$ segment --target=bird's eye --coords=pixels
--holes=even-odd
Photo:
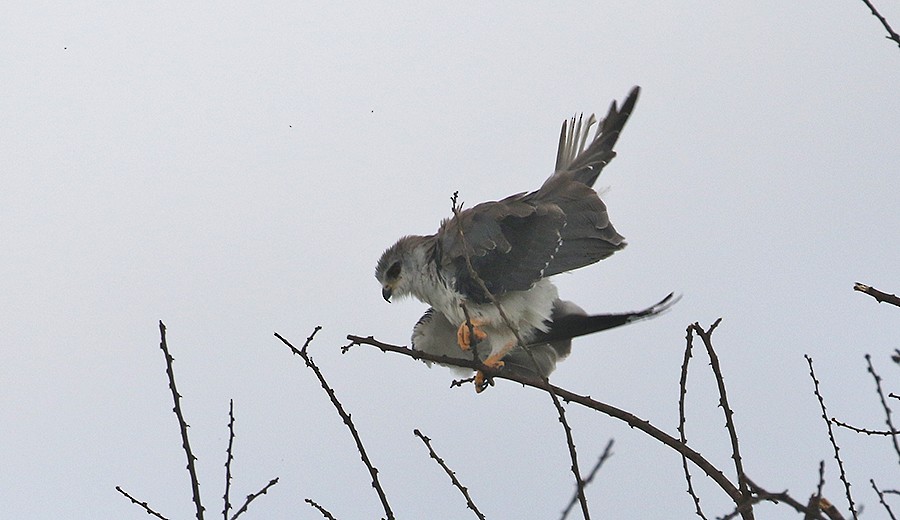
[[[388,270],[386,275],[388,279],[392,280],[398,278],[400,274],[401,270],[401,263],[398,261],[391,265],[391,266]]]

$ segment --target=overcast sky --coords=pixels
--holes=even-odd
[[[411,430],[425,432],[488,518],[557,518],[574,489],[565,437],[547,395],[505,381],[477,397],[471,387],[449,389],[452,372],[362,346],[340,355],[347,333],[404,345],[424,305],[411,299],[386,305],[372,273],[379,255],[402,234],[431,234],[448,214],[453,191],[468,205],[539,187],[552,170],[560,121],[578,112],[603,111],[637,84],[644,90],[600,181],[612,220],[630,246],[600,263],[557,278],[560,293],[595,313],[641,309],[674,290],[684,299],[663,317],[576,341],[572,355],[551,377],[556,384],[625,409],[675,435],[679,376],[687,324],[724,318],[714,337],[735,415],[747,473],[761,486],[806,500],[816,487],[819,460],[827,460],[825,495],[847,509],[803,354],[813,356],[830,413],[859,426],[884,429],[884,417],[862,355],[870,352],[888,390],[898,392],[898,368],[888,357],[899,345],[900,311],[852,290],[855,280],[899,293],[900,209],[900,51],[860,0],[787,2],[752,2],[417,3],[253,2],[234,3],[12,2],[4,6],[0,20],[0,506],[5,518],[147,518],[113,488],[118,484],[169,518],[193,518],[190,487],[159,344],[158,319],[165,322],[209,518],[222,510],[228,400],[235,399],[234,503],[277,476],[280,482],[251,506],[246,518],[322,518],[302,500],[312,498],[343,520],[383,515],[351,438],[309,370],[272,336],[277,331],[299,346],[317,324],[325,327],[309,349],[356,423],[398,518],[475,518]],[[612,419],[571,406],[568,413],[583,467],[589,467],[612,437],[615,453],[587,492],[596,518],[687,518],[694,512],[676,452]],[[728,438],[706,357],[698,352],[689,378],[687,425],[690,444],[733,478]],[[874,518],[884,516],[867,479],[886,489],[900,487],[891,440],[837,431],[856,501]],[[694,467],[694,483],[710,518],[730,512],[730,500]],[[787,508],[759,506],[765,518],[796,518]],[[900,5],[883,0],[883,14],[900,28]]]

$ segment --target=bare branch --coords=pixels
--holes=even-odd
[[[819,464],[818,475],[819,473],[819,479],[815,493],[811,495],[807,507],[807,512],[804,517],[804,520],[810,520],[821,511],[822,491],[825,483],[824,474],[825,465],[823,459]]]
[[[446,464],[443,459],[438,456],[431,445],[430,441],[431,439],[422,434],[417,428],[412,432],[422,440],[428,449],[431,458],[436,461],[449,477],[452,483],[462,494],[466,500],[468,508],[472,510],[479,519],[485,520],[484,516],[478,509],[471,498],[466,487],[462,485],[456,477],[455,472],[450,469]]]
[[[495,378],[511,380],[526,386],[546,391],[548,387],[560,398],[567,402],[573,402],[613,417],[647,434],[680,453],[684,453],[686,457],[709,476],[718,486],[724,490],[735,503],[739,503],[742,497],[739,490],[724,474],[701,455],[675,438],[644,420],[628,412],[542,381],[519,374],[505,372],[501,370],[494,374]],[[382,342],[370,337],[347,335],[350,344],[344,347],[344,352],[356,345],[369,345],[386,352],[393,352],[418,360],[434,362],[441,364],[467,368],[477,370],[485,368],[483,365],[462,359],[429,354],[424,352]]]
[[[868,435],[885,436],[900,434],[900,431],[893,430],[893,431],[874,430],[863,428],[856,427],[847,423],[845,423],[835,418],[830,419],[836,425],[848,429],[857,433],[860,433]]]
[[[836,442],[831,424],[829,420],[824,400],[819,388],[820,383],[815,374],[813,366],[813,359],[808,355],[804,355],[807,361],[810,369],[810,375],[814,384],[814,392],[819,402],[822,413],[822,417],[826,424],[829,438],[833,448],[835,458],[838,463],[840,478],[844,485],[851,513],[854,519],[858,518],[851,492],[851,485],[846,476],[843,463],[839,453],[840,449]]]
[[[565,417],[565,411],[556,394],[545,377],[541,381],[545,390],[550,394],[559,416],[559,421],[563,426],[572,463],[571,469],[576,481],[576,490],[582,510],[583,516],[585,520],[590,520],[590,516],[586,498],[584,491],[585,486],[585,482],[582,478],[578,463],[576,450],[571,429]]]
[[[323,507],[311,499],[307,498],[304,501],[319,511],[323,516],[327,520],[336,520],[336,518],[328,511]]]
[[[865,293],[875,298],[878,303],[885,302],[900,307],[900,297],[880,291],[870,286],[858,282],[854,284],[854,290]]]
[[[231,520],[236,520],[240,515],[246,511],[250,503],[261,495],[266,494],[269,489],[273,486],[278,483],[279,479],[277,477],[269,481],[258,493],[247,495],[246,499],[244,503],[231,518]]]
[[[884,498],[884,494],[876,485],[873,479],[870,479],[870,483],[879,498],[880,503],[881,503],[889,515],[892,520],[897,520],[891,509],[889,505],[885,502]]]
[[[883,391],[881,385],[881,377],[876,373],[872,364],[870,355],[866,353],[865,357],[867,364],[867,371],[872,375],[876,385],[876,390],[885,413],[885,423],[888,427],[888,431],[890,435],[895,452],[898,456],[900,460],[900,444],[898,444],[897,432],[893,424],[891,416],[892,412],[888,405]]]
[[[372,484],[377,493],[386,514],[388,520],[393,520],[394,516],[378,478],[378,471],[371,462],[365,450],[360,437],[351,419],[351,415],[345,412],[334,391],[328,384],[321,372],[307,353],[307,348],[321,327],[317,325],[300,350],[294,347],[291,343],[276,332],[274,335],[294,353],[302,358],[310,369],[314,372],[322,387],[326,392],[341,418],[350,431],[362,460],[369,472],[372,479]]]
[[[224,520],[228,520],[228,513],[232,506],[230,502],[230,490],[232,477],[231,472],[231,464],[233,459],[234,424],[233,403],[233,399],[229,400],[229,424],[228,422],[229,437],[228,446],[226,452],[226,460],[225,467],[226,471],[225,480],[225,489],[223,497],[224,503],[223,516]]]
[[[871,2],[870,0],[862,0],[869,8],[871,12],[881,23],[884,27],[888,33],[887,38],[894,41],[900,46],[900,36],[892,28],[887,21],[878,11]]]
[[[168,377],[170,389],[172,393],[174,404],[174,412],[178,420],[184,449],[187,460],[187,467],[191,481],[193,501],[196,508],[196,516],[197,520],[203,520],[203,513],[205,509],[202,505],[198,480],[195,467],[196,458],[193,454],[189,443],[188,432],[187,430],[189,426],[185,421],[180,402],[181,395],[177,392],[172,364],[174,359],[170,354],[167,346],[166,337],[166,327],[160,319],[159,326],[161,340],[160,347],[164,353],[167,367],[166,372]]]
[[[686,346],[681,371],[679,405],[679,422],[678,429],[681,443],[687,445],[685,425],[686,420],[685,407],[687,388],[687,379],[689,362],[692,356],[693,324],[686,329]],[[700,505],[700,499],[693,488],[687,457],[682,453],[682,463],[687,485],[687,491],[693,499],[695,506],[695,512],[700,518],[707,520]]]
[[[584,485],[585,487],[591,483],[601,468],[604,463],[612,454],[611,450],[614,442],[614,440],[610,439],[588,476],[588,477],[584,479]],[[573,507],[578,501],[578,492],[577,488],[569,503],[562,513],[561,520],[565,520]]]
[[[744,501],[750,501],[750,491],[746,482],[740,452],[737,434],[733,419],[733,412],[728,403],[724,380],[717,355],[714,350],[711,337],[714,330],[721,321],[720,317],[705,331],[695,322],[692,327],[698,333],[706,348],[717,384],[720,398],[719,403],[725,416],[727,430],[730,437],[732,449],[732,456],[736,471],[739,487]],[[752,503],[748,503],[742,514],[743,517],[749,520],[753,518]]]
[[[119,485],[114,488],[120,493],[129,499],[133,503],[137,505],[142,507],[147,513],[158,518],[162,520],[169,520],[162,515],[151,508],[149,506],[147,502],[142,502],[138,500],[123,490]]]
[[[747,483],[749,489],[756,495],[752,499],[757,502],[765,500],[777,503],[782,502],[794,508],[797,512],[805,514],[809,518],[821,519],[822,517],[816,512],[808,510],[808,508],[789,495],[787,490],[779,493],[773,493],[766,490],[754,483],[750,478],[745,475],[744,478]],[[743,505],[740,507],[747,507]]]

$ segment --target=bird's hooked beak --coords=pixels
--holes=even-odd
[[[392,289],[389,285],[385,285],[382,290],[382,295],[385,300],[389,303],[392,295]]]

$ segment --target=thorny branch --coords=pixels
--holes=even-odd
[[[164,354],[167,368],[167,375],[174,402],[174,411],[178,419],[182,435],[183,445],[187,458],[193,493],[193,501],[196,506],[198,520],[202,520],[204,508],[200,502],[199,487],[194,463],[197,459],[193,455],[189,443],[187,432],[188,425],[185,420],[181,409],[180,402],[181,395],[177,392],[174,375],[173,364],[174,359],[169,352],[166,339],[166,328],[163,322],[159,321],[160,336],[161,340],[160,347]],[[234,425],[233,400],[229,401],[229,440],[227,449],[226,468],[226,480],[224,496],[225,506],[223,510],[224,520],[229,520],[228,512],[231,507],[229,500],[231,477],[231,464],[233,458]],[[269,488],[278,482],[278,478],[274,478],[260,492],[247,496],[247,500],[238,512],[231,516],[231,520],[235,520],[244,512],[251,501],[260,495],[266,493]],[[140,502],[116,485],[116,490],[144,509],[149,514],[161,519],[166,520],[163,516],[149,507],[146,502]]]
[[[628,412],[593,399],[544,382],[538,379],[519,374],[499,371],[495,374],[495,378],[511,380],[526,386],[545,391],[549,388],[557,396],[567,402],[572,402],[616,418],[656,439],[685,456],[705,473],[737,503],[741,500],[740,491],[723,473],[700,454],[650,423]],[[344,349],[348,349],[355,345],[368,345],[379,349],[384,352],[392,352],[407,356],[413,359],[478,370],[485,368],[482,364],[471,362],[467,360],[436,355],[379,341],[370,336],[363,337],[348,334],[347,338],[350,342]]]
[[[584,480],[584,485],[587,486],[592,482],[605,462],[612,454],[612,447],[614,443],[614,439],[610,439],[594,466],[588,475]],[[573,507],[578,501],[578,492],[577,488],[569,503],[562,513],[561,520],[565,520]]]
[[[873,5],[870,0],[862,0],[869,8],[872,14],[879,20],[886,30],[888,34],[887,38],[894,41],[900,46],[900,36],[892,28],[887,21]]]
[[[147,502],[142,502],[138,500],[125,491],[119,486],[114,487],[119,493],[123,495],[127,498],[133,503],[141,507],[149,514],[158,518],[162,520],[169,520],[162,515],[151,508],[149,506]]]
[[[825,467],[824,460],[820,460],[818,472],[819,477],[816,492],[810,496],[810,498],[807,504],[807,511],[804,516],[804,520],[811,520],[821,510],[822,496],[822,491],[825,483],[824,472]]]
[[[822,418],[826,423],[829,439],[833,448],[835,458],[838,464],[840,478],[844,485],[851,513],[854,519],[858,518],[851,492],[851,485],[846,476],[844,468],[843,461],[840,457],[840,449],[836,442],[831,424],[829,420],[824,400],[819,388],[820,383],[815,374],[812,359],[809,355],[805,355],[810,371],[810,375],[814,384],[814,392],[819,402],[822,413]]]
[[[466,500],[468,508],[472,510],[479,519],[485,520],[484,515],[480,512],[468,493],[468,489],[460,483],[456,476],[455,472],[450,469],[442,458],[438,456],[431,445],[431,439],[424,435],[417,428],[412,432],[422,440],[428,449],[431,458],[436,461],[448,476],[453,484],[462,494]]]
[[[900,434],[900,431],[895,431],[875,430],[864,428],[857,427],[841,421],[833,417],[831,421],[836,425],[855,432],[868,435],[882,436],[886,436]]]
[[[693,342],[692,325],[686,329],[686,344],[681,371],[680,384],[679,411],[679,424],[677,429],[679,433],[681,443],[687,445],[685,425],[686,420],[685,407],[687,388],[687,382],[689,362],[692,356]],[[687,458],[682,452],[682,463],[687,486],[687,491],[694,501],[695,507],[695,513],[702,519],[707,520],[700,505],[700,499],[694,490]]]
[[[300,350],[295,347],[277,332],[273,334],[295,354],[300,356],[317,377],[322,387],[326,392],[341,418],[350,431],[362,460],[369,472],[372,479],[372,484],[378,495],[388,520],[393,520],[394,516],[389,504],[385,493],[378,479],[378,471],[371,462],[366,452],[359,435],[351,419],[350,414],[346,413],[332,388],[328,384],[321,372],[307,353],[307,349],[318,331],[322,328],[317,325]]]
[[[695,322],[692,329],[699,335],[705,346],[710,360],[710,364],[717,382],[720,399],[719,404],[725,416],[727,430],[730,437],[732,448],[732,454],[740,490],[744,501],[750,501],[750,491],[746,481],[741,458],[737,433],[733,420],[733,411],[729,406],[723,377],[717,356],[712,345],[711,335],[721,321],[720,317],[705,331]],[[749,520],[753,518],[752,504],[748,504],[746,510],[742,512],[742,516]]]
[[[174,402],[174,408],[173,410],[177,417],[179,423],[184,450],[187,458],[187,467],[191,481],[193,501],[196,507],[196,516],[197,520],[203,520],[203,516],[204,508],[201,503],[199,484],[195,467],[196,458],[193,454],[189,443],[188,432],[188,425],[185,420],[181,408],[180,400],[181,396],[177,391],[175,381],[172,363],[174,359],[169,353],[166,340],[166,327],[160,319],[159,326],[161,340],[160,347],[164,353],[167,367],[166,371],[169,381],[169,386],[171,390]]]
[[[885,423],[888,427],[888,431],[891,437],[892,443],[896,454],[900,457],[900,445],[898,445],[898,440],[896,431],[891,417],[892,411],[888,405],[883,391],[881,385],[881,377],[876,373],[872,364],[870,355],[866,353],[865,357],[867,364],[867,371],[872,375],[876,385],[876,389],[885,414]]]
[[[755,493],[755,498],[759,498],[777,503],[782,502],[790,506],[800,513],[804,513],[809,518],[821,518],[821,516],[807,509],[807,507],[790,496],[786,490],[779,493],[772,493],[764,489],[760,486],[754,483],[750,478],[745,475],[744,477],[749,489]]]
[[[224,502],[223,515],[224,520],[228,520],[228,513],[232,506],[230,502],[230,490],[232,477],[231,472],[231,464],[233,459],[234,424],[233,403],[233,399],[229,401],[229,424],[228,422],[229,437],[228,446],[226,452],[226,460],[225,467],[226,471],[225,480],[225,489],[223,497]]]
[[[543,391],[550,391],[567,403],[575,403],[594,410],[619,420],[659,441],[683,455],[706,474],[712,480],[737,504],[743,504],[744,498],[737,486],[728,479],[723,473],[700,454],[682,442],[654,426],[650,422],[623,410],[537,379],[520,374],[500,371],[495,371],[494,378],[513,381]],[[416,350],[379,341],[370,336],[366,337],[347,335],[348,343],[341,351],[346,352],[356,345],[368,345],[385,352],[393,352],[417,360],[477,370],[487,369],[483,364],[463,359],[431,354]],[[806,514],[807,508],[785,493],[769,494],[763,490],[757,493],[766,494],[762,499],[771,500],[775,497]],[[750,490],[756,494],[759,488],[744,474]],[[820,515],[814,514],[809,518],[820,519]]]
[[[875,483],[874,479],[870,479],[870,483],[873,489],[876,493],[878,497],[880,502],[887,512],[892,520],[897,520],[891,509],[884,499],[884,493],[879,489]]]
[[[266,494],[269,489],[273,486],[278,483],[279,479],[276,477],[268,482],[261,490],[256,493],[253,493],[247,496],[243,504],[231,518],[231,520],[236,520],[240,515],[246,511],[250,503],[261,495]]]
[[[311,499],[307,498],[304,501],[312,507],[318,510],[323,516],[327,520],[337,520],[330,512],[320,505]]]

